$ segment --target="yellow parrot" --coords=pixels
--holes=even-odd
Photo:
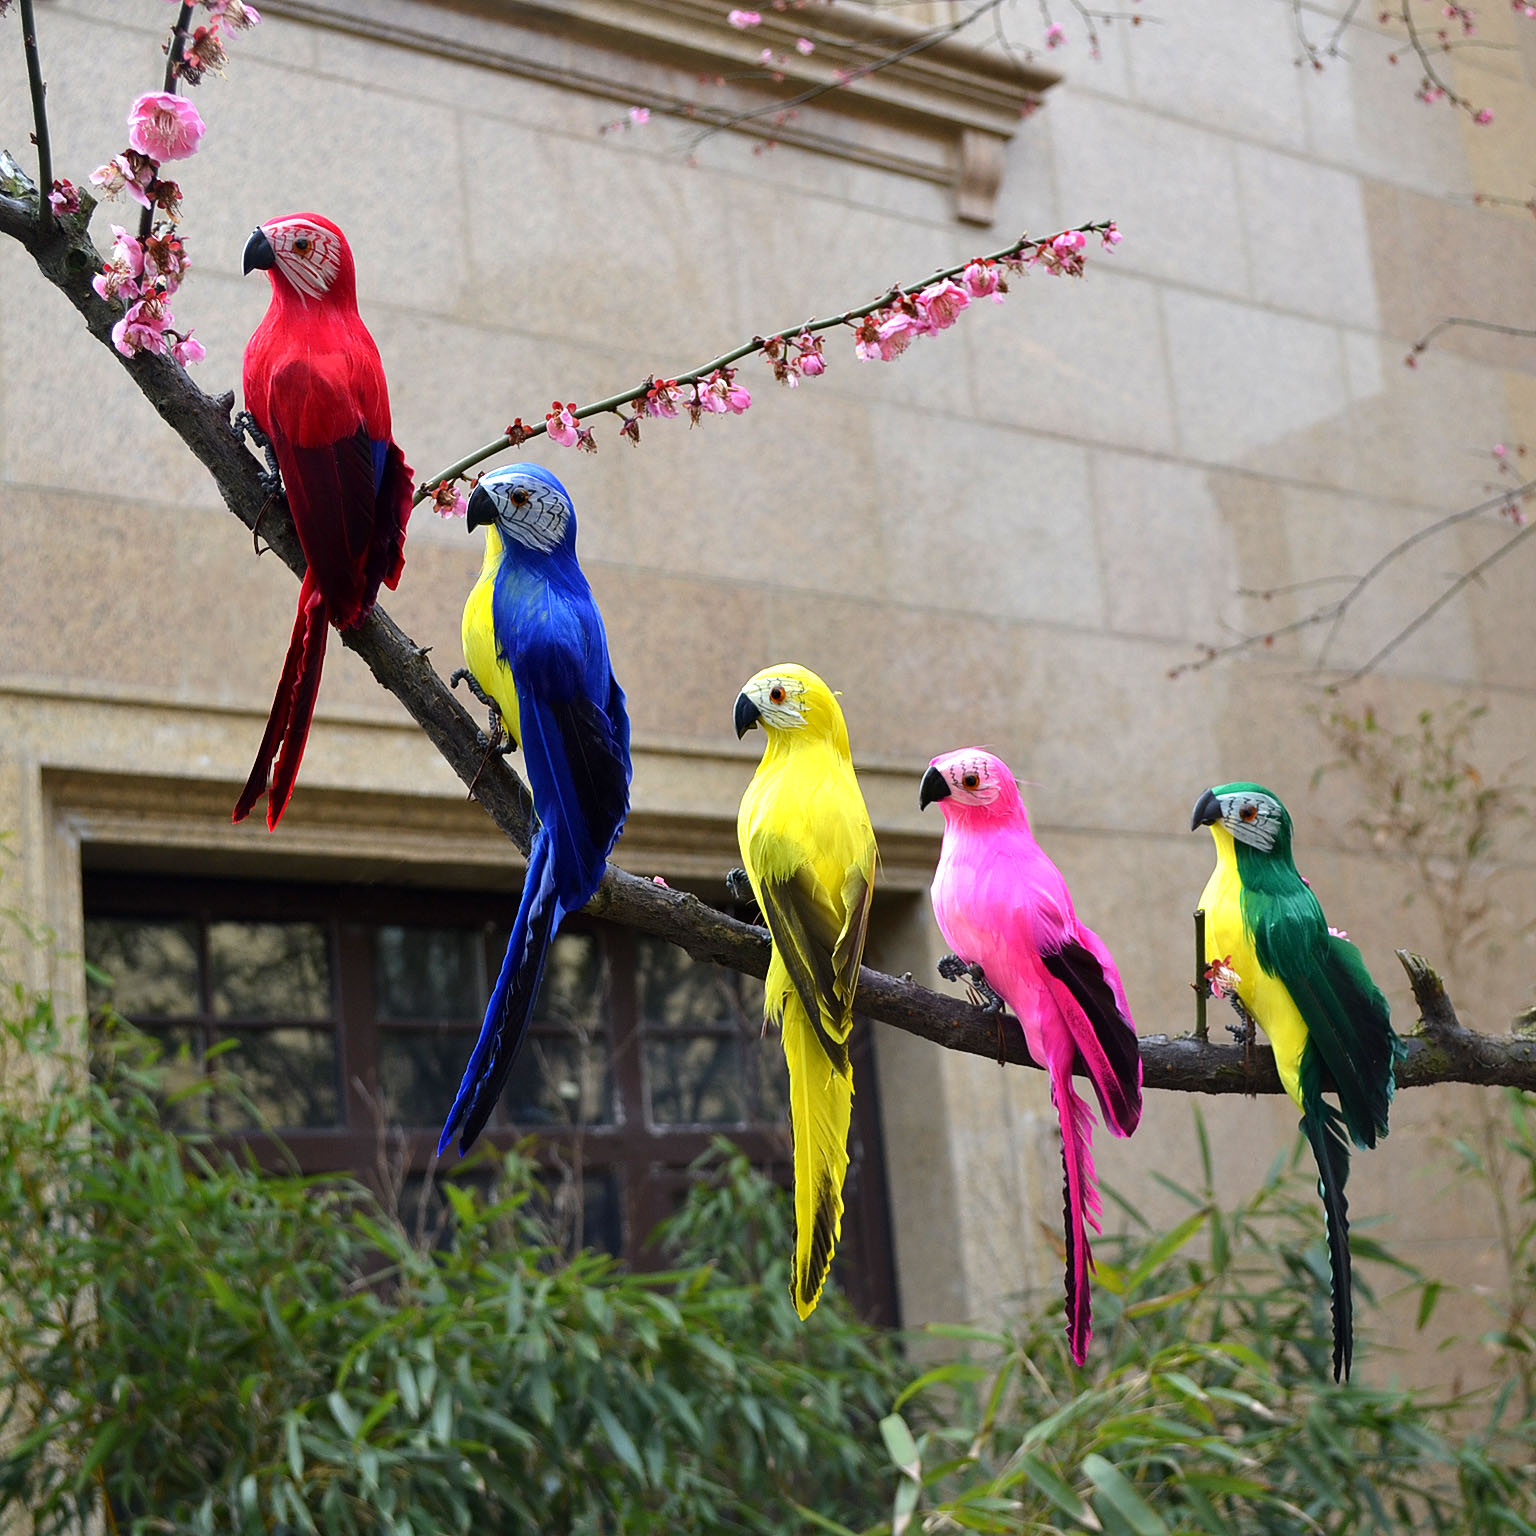
[[[766,983],[764,1023],[779,1023],[789,1072],[796,1231],[791,1297],[802,1320],[817,1306],[840,1233],[853,1086],[849,1052],[855,990],[866,938],[876,852],[873,830],[855,775],[844,716],[831,690],[817,675],[798,665],[784,664],[762,670],[747,683],[734,704],[737,736],[760,723],[768,737],[762,761],[740,804],[737,836],[748,879],[773,941]]]

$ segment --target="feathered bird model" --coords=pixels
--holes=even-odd
[[[463,610],[464,655],[478,695],[495,709],[515,746],[520,740],[536,818],[522,894],[505,957],[479,1035],[439,1141],[440,1156],[456,1137],[464,1154],[480,1133],[504,1088],[533,1011],[551,944],[564,916],[583,907],[595,892],[627,814],[631,767],[628,720],[623,692],[612,673],[603,620],[576,556],[576,520],[570,496],[554,476],[537,464],[519,462],[483,477],[467,501],[467,528],[486,528],[483,568]]]
[[[840,1234],[853,1094],[850,1048],[854,999],[867,930],[876,850],[873,830],[854,772],[845,720],[834,694],[818,676],[803,667],[788,664],[769,667],[748,681],[735,702],[737,737],[759,724],[767,737],[762,760],[739,806],[738,839],[747,877],[772,937],[772,955],[766,980],[765,1023],[779,1024],[789,1073],[794,1175],[795,1241],[791,1294],[799,1316],[807,1318],[819,1300]]]
[[[944,818],[943,842],[931,894],[938,927],[978,989],[998,994],[1020,1019],[1031,1056],[1047,1069],[1060,1124],[1065,1180],[1067,1334],[1075,1363],[1084,1364],[1091,1335],[1090,1275],[1093,1267],[1086,1226],[1099,1230],[1099,1201],[1091,1152],[1092,1111],[1072,1086],[1074,1069],[1085,1070],[1112,1133],[1129,1137],[1140,1119],[1142,1070],[1135,1028],[1115,961],[1099,937],[1078,920],[1064,877],[1035,841],[1014,777],[1002,760],[977,747],[935,758],[920,782],[920,809],[939,801]],[[952,980],[959,974],[954,966],[940,968]]]
[[[1332,1283],[1333,1367],[1335,1380],[1349,1375],[1353,1345],[1351,1275],[1345,1188],[1349,1167],[1349,1140],[1366,1149],[1387,1134],[1396,1063],[1407,1051],[1391,1027],[1388,1003],[1374,983],[1356,946],[1329,929],[1320,904],[1292,862],[1292,819],[1278,797],[1259,784],[1236,782],[1204,791],[1193,809],[1192,828],[1211,827],[1218,861],[1203,893],[1207,964],[1219,962],[1236,974],[1226,982],[1270,1040],[1282,1086],[1302,1111],[1302,1128],[1316,1159],[1325,1211]],[[1326,1086],[1338,1093],[1339,1110],[1323,1098]]]
[[[254,230],[244,250],[243,269],[269,273],[271,305],[244,352],[243,385],[247,411],[280,475],[308,567],[301,588],[295,624],[261,747],[232,817],[241,822],[264,792],[268,792],[267,823],[274,830],[293,792],[320,684],[329,622],[344,630],[361,623],[372,612],[381,582],[395,589],[403,568],[403,546],[411,505],[412,475],[393,439],[387,387],[378,350],[358,313],[353,258],[340,228],[316,214],[302,213],[272,220]]]

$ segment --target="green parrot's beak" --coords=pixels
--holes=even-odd
[[[734,711],[734,722],[737,736],[740,740],[750,728],[757,724],[760,718],[760,711],[744,691],[737,698]]]
[[[268,237],[259,226],[250,236],[244,249],[242,267],[243,274],[248,274],[254,270],[272,270],[276,264],[276,255]]]
[[[1211,790],[1206,789],[1195,805],[1192,813],[1191,830],[1197,830],[1202,826],[1209,826],[1220,822],[1223,815],[1220,802]]]
[[[951,796],[950,785],[936,767],[930,765],[921,780],[919,796],[919,810],[925,809],[930,803]]]

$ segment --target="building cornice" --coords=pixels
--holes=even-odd
[[[357,37],[624,102],[641,101],[657,114],[807,149],[954,188],[958,218],[989,224],[1002,175],[1006,143],[1060,75],[1043,67],[950,38],[902,55],[928,32],[901,18],[850,4],[820,7],[813,13],[762,11],[761,25],[744,31],[726,25],[727,0],[372,0],[366,8],[330,0],[269,0],[264,10]],[[794,46],[802,32],[814,33],[815,51],[802,56]],[[816,89],[823,92],[785,118],[786,104]],[[767,79],[759,55],[772,48],[776,79]],[[730,82],[706,92],[695,83],[701,76]]]

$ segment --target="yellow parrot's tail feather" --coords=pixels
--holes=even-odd
[[[834,1066],[798,1000],[791,995],[783,1013],[783,1043],[790,1076],[790,1106],[793,1141],[795,1217],[795,1244],[792,1298],[802,1320],[816,1308],[840,1234],[844,1206],[843,1185],[849,1161],[848,1144],[851,1123],[853,1086],[851,1070]]]

